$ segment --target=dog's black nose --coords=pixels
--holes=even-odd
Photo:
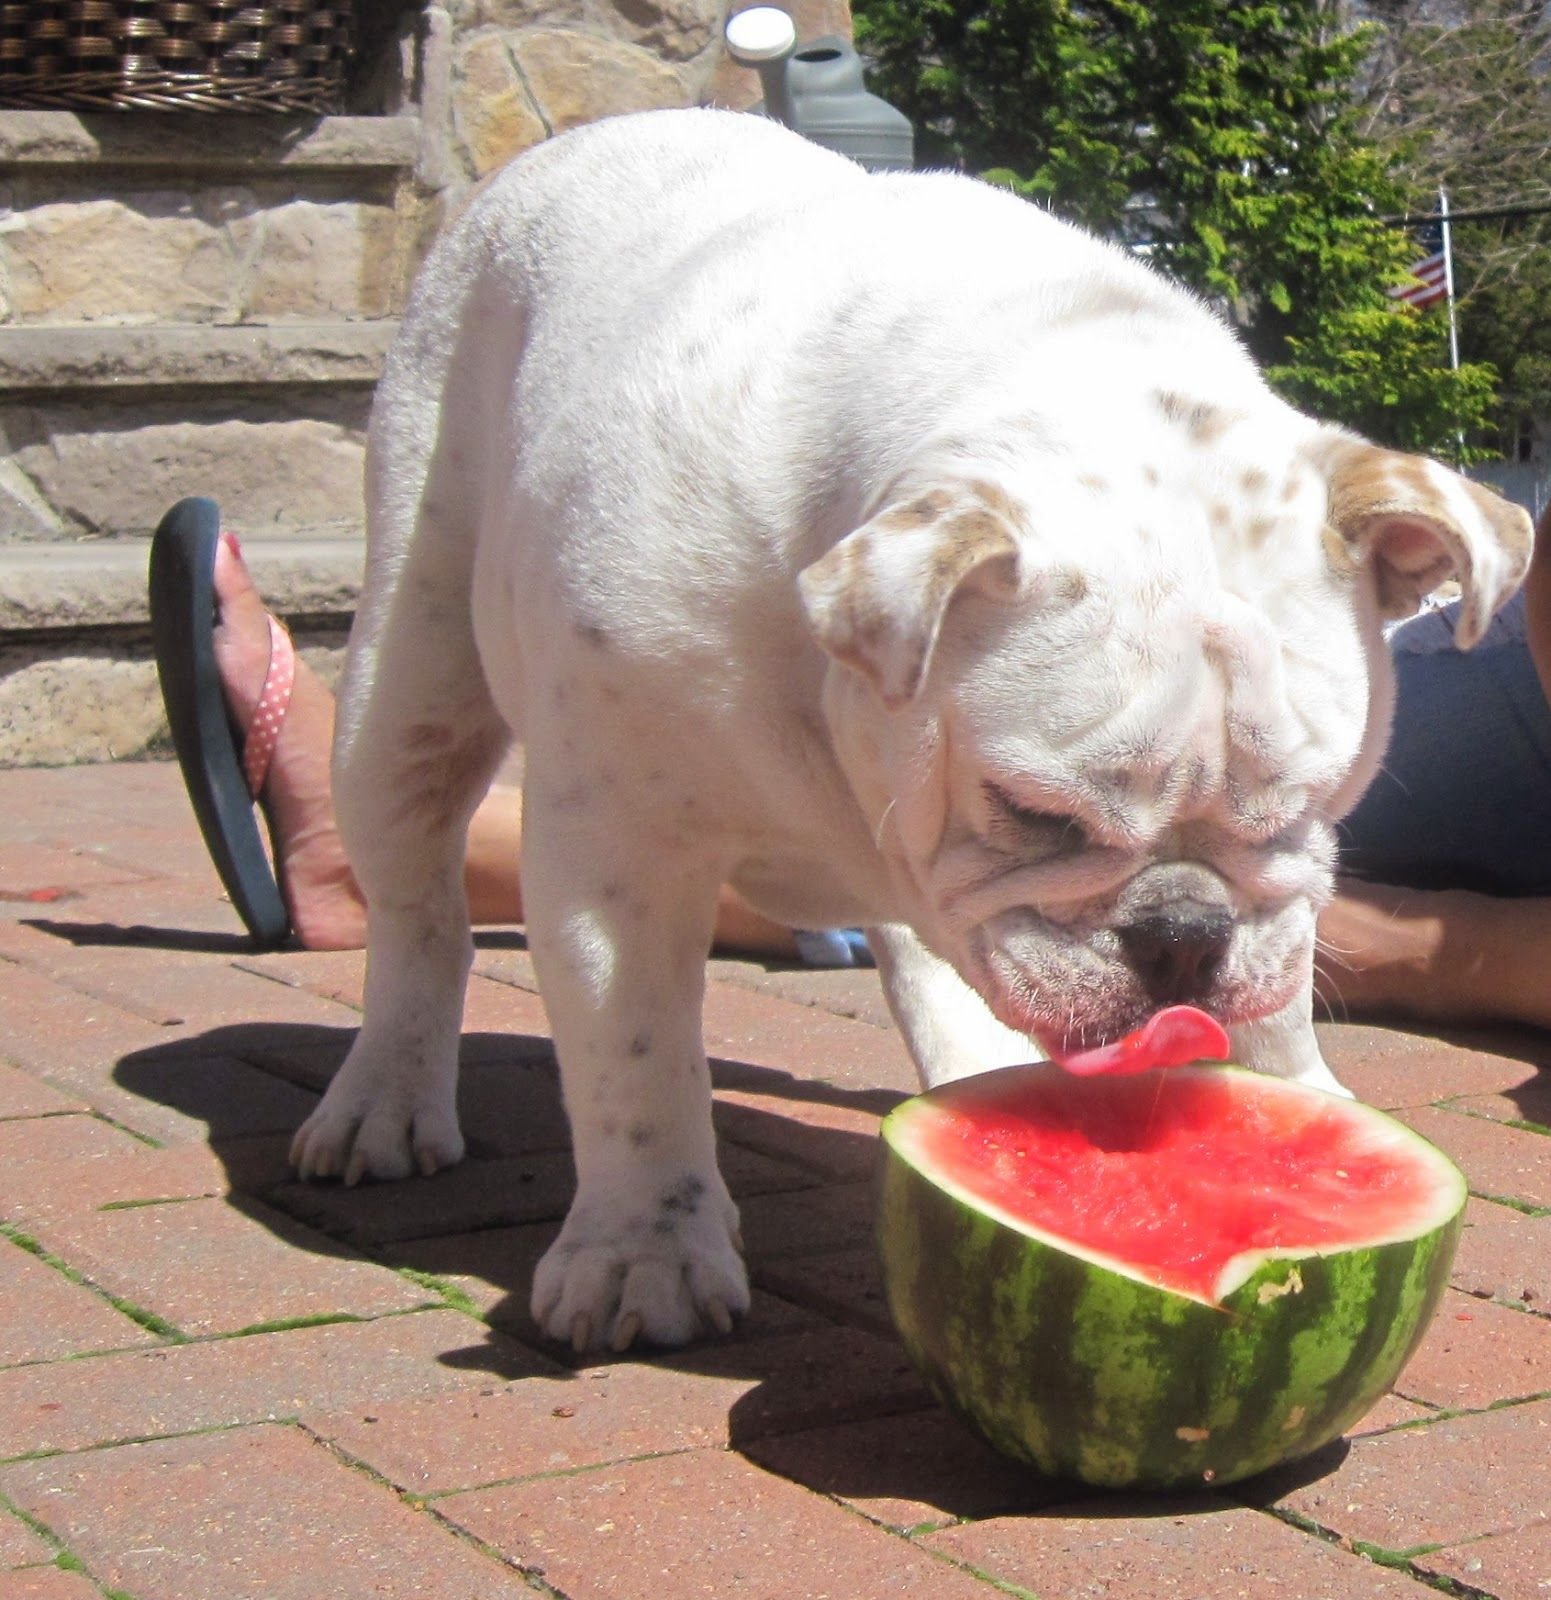
[[[1116,928],[1117,937],[1149,998],[1160,1005],[1192,1002],[1204,995],[1226,956],[1235,923],[1231,911],[1215,908],[1187,907],[1153,912]]]

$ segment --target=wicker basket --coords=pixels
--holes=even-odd
[[[351,0],[276,0],[262,5],[243,0],[0,0],[0,107],[89,110],[150,109],[183,111],[325,113],[339,110],[353,39]]]

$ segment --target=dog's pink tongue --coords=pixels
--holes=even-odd
[[[1197,1008],[1181,1005],[1158,1011],[1139,1029],[1110,1044],[1064,1056],[1054,1052],[1052,1058],[1067,1071],[1079,1076],[1129,1074],[1209,1060],[1226,1060],[1230,1047],[1227,1033],[1215,1019]]]

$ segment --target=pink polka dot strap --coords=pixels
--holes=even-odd
[[[277,741],[286,716],[295,678],[295,650],[284,628],[272,615],[268,617],[271,653],[265,680],[243,750],[243,768],[251,795],[257,800],[262,790]]]

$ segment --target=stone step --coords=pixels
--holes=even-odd
[[[428,185],[440,145],[419,113],[308,119],[161,114],[143,117],[0,111],[0,516],[0,541],[131,537],[148,534],[166,504],[193,490],[213,495],[236,525],[312,538],[348,534],[358,524],[364,431],[372,393],[408,281],[440,213]]]
[[[146,579],[148,539],[0,544],[0,767],[69,765],[143,756],[165,751],[167,737],[149,636]],[[364,553],[360,537],[299,539],[244,532],[244,553],[265,598],[290,627],[302,656],[331,681],[337,675],[359,588]]]
[[[244,532],[266,528],[305,539],[347,535],[359,526],[365,430],[372,392],[398,324],[393,317],[250,324],[0,326],[0,543],[147,535],[167,505],[191,490],[211,494]]]
[[[190,385],[375,384],[398,325],[396,317],[370,321],[338,321],[261,325],[60,325],[0,327],[0,393],[136,389]]]

